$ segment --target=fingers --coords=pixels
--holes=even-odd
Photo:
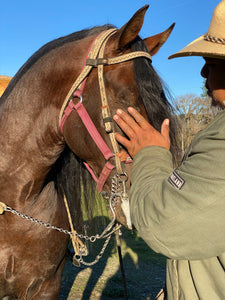
[[[144,127],[149,126],[149,122],[147,121],[146,120],[139,112],[132,107],[130,107],[129,106],[128,111],[130,114],[139,125],[143,128],[146,128]]]
[[[125,124],[131,127],[131,128],[135,127],[136,123],[135,119],[130,115],[124,111],[120,109],[119,108],[116,112],[115,118],[117,116],[119,117],[118,122],[120,122],[120,123],[123,127],[124,125]],[[129,110],[128,111],[129,113]]]
[[[170,138],[169,131],[170,133],[169,124],[169,119],[165,119],[162,124],[161,129],[161,135],[162,135],[164,139],[167,144],[167,147],[165,148],[169,149],[170,147]]]
[[[161,128],[161,132],[157,131],[148,121],[133,108],[129,106],[128,110],[129,114],[120,109],[117,110],[116,114],[113,118],[124,133],[125,133],[126,137],[125,137],[118,133],[116,133],[116,140],[126,148],[132,157],[140,150],[145,147],[154,145],[163,147],[169,150],[170,148],[169,123],[169,119],[165,119],[162,124]]]
[[[129,149],[130,143],[130,141],[125,137],[118,133],[115,133],[115,137],[117,141],[127,149]]]
[[[129,107],[128,110],[128,111],[130,115],[127,114],[123,111],[119,109],[118,111],[117,109],[117,114],[119,114],[124,120],[129,122],[130,126],[132,126],[132,127],[138,124],[140,127],[145,128],[149,126],[150,125],[148,121],[135,109],[133,107]],[[131,115],[132,117],[132,118],[130,117]]]
[[[161,127],[161,133],[163,137],[168,138],[169,138],[169,119],[165,119],[162,124]]]
[[[133,133],[132,125],[135,126],[135,121],[128,115],[124,112],[120,113],[119,111],[113,118],[119,126],[124,133],[129,137],[130,137],[134,134]]]
[[[139,128],[140,127],[144,129],[151,127],[152,127],[148,122],[138,111],[131,107],[129,107],[128,110],[129,114],[120,109],[118,109],[116,113],[117,113],[114,117],[114,119],[123,131],[129,136],[128,132],[129,133],[133,134],[132,133],[137,131]]]

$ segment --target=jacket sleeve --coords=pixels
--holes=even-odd
[[[132,221],[141,236],[154,251],[174,259],[186,259],[191,260],[208,258],[213,256],[217,256],[225,251],[225,157],[224,150],[218,153],[218,149],[225,148],[225,140],[213,141],[212,147],[206,151],[204,150],[210,140],[201,142],[201,147],[195,146],[188,157],[174,173],[171,154],[168,150],[157,146],[150,146],[143,149],[135,155],[132,168],[131,179],[131,187],[130,196]],[[177,175],[181,180],[176,181]]]

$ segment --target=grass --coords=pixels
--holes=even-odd
[[[78,267],[73,266],[71,262],[67,260],[62,279],[62,286],[60,300],[84,300],[88,299],[93,300],[106,300],[115,299],[119,300],[124,299],[124,288],[119,261],[118,250],[115,237],[113,234],[111,240],[102,257],[98,263],[91,267],[82,266]],[[122,236],[120,237],[121,251],[123,259],[123,264],[125,272],[125,278],[129,300],[152,300],[165,285],[165,269],[166,259],[161,255],[154,253],[146,244],[136,231],[130,231],[122,227]],[[106,202],[98,197],[97,206],[94,213],[94,228],[89,230],[88,225],[86,234],[90,236],[97,233],[101,233],[106,226],[110,221],[109,214],[106,208],[100,204]],[[95,243],[86,243],[89,250],[89,256],[83,260],[89,261],[93,261],[102,248],[104,241],[98,239]],[[84,220],[87,226],[87,216],[84,212]]]
[[[82,267],[78,268],[73,266],[68,260],[63,274],[63,280],[60,300],[76,300],[80,299],[84,300],[88,299],[95,300],[101,299],[105,300],[116,299],[124,299],[124,288],[120,268],[115,237],[113,236],[109,245],[100,261],[94,267]],[[146,299],[150,300],[154,299],[158,292],[165,285],[165,266],[166,258],[153,252],[146,244],[136,231],[131,232],[123,228],[122,230],[121,245],[128,295],[130,300],[136,299],[139,300]],[[90,256],[93,260],[101,247],[99,240],[96,244],[90,246]]]

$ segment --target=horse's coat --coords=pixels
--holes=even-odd
[[[83,61],[88,48],[96,35],[103,30],[107,30],[111,26],[102,26],[70,35],[47,44],[31,57],[13,78],[1,99],[0,108],[0,197],[1,201],[23,213],[58,227],[69,229],[66,212],[59,187],[61,183],[72,208],[72,216],[77,229],[81,229],[82,217],[80,202],[80,186],[85,187],[85,183],[89,184],[88,180],[80,175],[81,161],[86,161],[98,177],[105,163],[105,159],[90,137],[76,112],[71,113],[65,123],[62,134],[59,128],[59,113],[65,98],[73,83],[81,71]],[[60,292],[61,274],[64,266],[68,237],[63,233],[46,228],[23,219],[6,211],[0,218],[0,226],[1,230],[0,239],[0,298],[8,296],[12,298],[25,299],[57,299]],[[171,118],[170,106],[167,101],[160,82],[150,63],[145,58],[139,58],[134,62],[130,61],[116,65],[104,67],[104,80],[110,108],[112,114],[119,108],[126,109],[130,105],[137,108],[158,128],[165,117]],[[112,57],[138,50],[148,51],[151,55],[155,54],[168,37],[173,27],[160,34],[145,40],[146,46],[138,36],[148,6],[144,6],[131,19],[107,41],[105,56]],[[107,144],[111,147],[109,138],[104,129],[101,116],[101,106],[96,69],[89,75],[83,94],[83,103],[94,123]],[[127,223],[118,204],[116,211],[118,222]],[[111,175],[104,186],[104,191],[109,192]],[[171,138],[173,143],[175,133],[172,120]],[[75,152],[76,157],[70,153]]]

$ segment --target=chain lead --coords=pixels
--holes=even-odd
[[[113,233],[121,228],[121,224],[116,223],[116,217],[114,209],[118,204],[117,202],[117,198],[121,198],[122,202],[126,198],[125,185],[125,180],[121,179],[121,176],[127,177],[126,173],[121,175],[116,173],[112,179],[111,188],[111,194],[109,199],[109,203],[113,216],[113,218],[106,228],[103,231],[99,236],[99,234],[88,236],[83,234],[79,234],[76,232],[69,231],[69,230],[54,226],[49,223],[46,223],[37,219],[21,213],[14,209],[4,203],[0,202],[0,209],[1,209],[0,213],[2,214],[6,211],[37,224],[43,226],[48,229],[52,229],[60,232],[70,236],[76,236],[80,238],[80,239],[84,239],[93,243],[100,239],[106,239],[101,250],[94,261],[89,263],[84,261],[81,254],[80,256],[74,255],[74,260],[76,265],[79,266],[81,263],[87,266],[91,266],[95,264],[99,261],[103,254],[110,240]],[[121,189],[121,184],[122,182],[122,192]]]

